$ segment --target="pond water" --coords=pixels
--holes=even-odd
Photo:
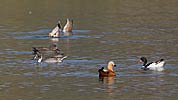
[[[3,100],[96,100],[177,100],[178,90],[178,22],[178,11],[177,0],[102,0],[89,0],[85,1],[81,0],[45,0],[41,1],[33,0],[14,1],[11,0],[1,1],[0,6],[1,17],[0,18],[0,73],[0,98]],[[69,57],[61,63],[54,64],[42,63],[38,64],[32,60],[32,47],[37,46],[47,47],[52,44],[55,44]],[[140,71],[141,64],[137,64],[137,59],[142,56],[146,56],[150,62],[155,61],[161,58],[165,58],[166,63],[164,72]],[[66,18],[74,19],[74,29],[72,34],[65,34],[59,38],[52,39],[48,37],[48,33],[55,27],[59,19],[64,26]],[[107,66],[108,61],[113,60],[118,66],[114,69],[117,75],[113,78],[106,78],[101,82],[98,77],[98,69]]]

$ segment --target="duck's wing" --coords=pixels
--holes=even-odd
[[[157,61],[154,63],[158,63],[157,64],[164,61],[164,59],[161,59]]]
[[[149,65],[147,68],[149,68],[149,70],[159,71],[163,71],[165,69],[163,67],[165,63],[166,62],[162,61],[159,63],[155,63],[155,62]]]
[[[66,56],[61,57],[63,58],[59,57],[61,58],[57,57],[53,56],[55,57],[46,57],[44,61],[44,62],[49,63],[59,63],[61,62],[66,58],[68,57]]]
[[[99,77],[107,77],[109,73],[109,71],[105,69],[104,68],[103,66],[102,68],[98,70],[99,74]]]
[[[149,70],[150,67],[149,66],[154,63],[152,62],[149,63],[144,66],[143,65],[141,69],[146,70],[144,71]]]
[[[152,63],[153,65],[153,62],[149,62],[151,63],[146,64],[145,68],[148,68]]]

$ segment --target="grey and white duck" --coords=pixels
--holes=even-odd
[[[49,57],[45,57],[41,54],[38,60],[36,61],[39,63],[43,62],[50,63],[59,63],[61,62],[66,58],[68,57],[62,54],[59,54],[55,56]]]

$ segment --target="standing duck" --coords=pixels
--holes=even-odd
[[[49,34],[50,37],[59,37],[62,30],[60,21],[59,20],[57,25]]]
[[[72,32],[73,22],[74,21],[67,18],[66,23],[66,24],[63,29],[64,34],[66,32]]]
[[[103,66],[102,68],[98,70],[99,74],[99,77],[109,77],[116,76],[115,72],[113,71],[113,67],[116,67],[115,63],[113,61],[109,61],[108,64],[107,69],[103,69],[105,68]]]
[[[148,70],[159,71],[163,71],[164,69],[164,67],[162,67],[166,64],[165,63],[164,59],[161,59],[157,61],[153,62],[147,63],[147,61],[146,57],[141,57],[138,61],[138,62],[143,63],[142,69],[144,70]]]

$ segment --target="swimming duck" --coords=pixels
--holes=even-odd
[[[161,59],[157,61],[153,62],[147,63],[147,61],[146,57],[142,57],[138,60],[141,64],[143,62],[142,70],[143,69],[144,70],[148,70],[159,71],[163,71],[164,69],[164,67],[162,67],[166,64],[165,63],[164,59]]]
[[[63,32],[72,32],[73,22],[74,21],[67,18],[66,23],[66,24],[63,29]]]
[[[33,54],[36,55],[32,58],[35,59],[38,57],[40,57],[41,54],[45,52],[49,52],[48,53],[50,52],[55,54],[59,54],[60,52],[60,51],[56,45],[54,44],[48,47],[32,47],[33,49]]]
[[[62,30],[60,21],[59,20],[57,25],[49,34],[50,37],[59,37]]]
[[[39,63],[43,62],[50,63],[59,63],[61,62],[66,58],[68,57],[61,54],[56,55],[56,56],[44,58],[42,54],[40,54],[40,57],[37,62]]]
[[[98,70],[99,74],[99,77],[107,77],[116,76],[115,72],[113,71],[113,67],[116,67],[115,63],[113,61],[109,61],[108,64],[107,69],[103,69],[105,68],[103,66],[102,68]]]

